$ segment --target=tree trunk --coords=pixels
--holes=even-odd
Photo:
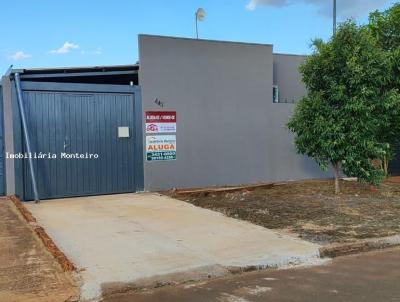
[[[386,178],[387,177],[389,176],[388,167],[388,156],[385,155],[383,159],[383,167]]]
[[[332,165],[334,173],[335,179],[335,194],[339,194],[340,192],[340,162],[334,162],[336,163],[332,163]]]

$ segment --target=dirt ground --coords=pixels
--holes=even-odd
[[[178,192],[168,194],[176,198],[186,201],[195,205],[221,212],[228,216],[248,221],[272,229],[278,229],[294,233],[304,239],[321,244],[350,242],[359,239],[388,236],[400,233],[400,178],[389,178],[378,188],[373,187],[353,181],[341,181],[342,194],[336,196],[333,191],[333,180],[314,180],[284,183],[269,187],[261,187],[251,190],[244,189],[236,192],[217,192],[182,194]]]
[[[17,210],[14,204],[9,200],[5,198],[0,198],[0,302],[52,302],[71,301],[77,299],[78,293],[69,274],[63,272],[60,266],[56,261],[47,251],[31,229]]]

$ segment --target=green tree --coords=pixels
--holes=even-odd
[[[391,7],[387,10],[382,12],[378,11],[371,13],[369,17],[369,22],[368,26],[371,31],[373,35],[377,40],[380,47],[388,51],[394,50],[398,50],[400,43],[400,3],[398,2]]]
[[[367,28],[376,40],[379,47],[385,52],[389,67],[386,71],[387,75],[387,82],[382,84],[381,91],[384,99],[380,122],[380,131],[376,134],[381,142],[389,144],[389,151],[382,159],[383,165],[386,175],[388,175],[388,163],[393,157],[399,144],[400,122],[400,99],[399,95],[400,81],[400,3],[397,3],[387,10],[382,12],[376,11],[370,14],[369,21]]]
[[[313,41],[314,53],[306,59],[300,68],[307,91],[307,95],[300,100],[288,124],[288,128],[295,134],[295,142],[298,152],[314,158],[323,169],[327,169],[331,164],[335,177],[335,192],[340,193],[339,179],[342,172],[349,176],[357,177],[360,181],[364,181],[375,185],[380,183],[384,175],[382,170],[373,165],[372,159],[381,158],[388,152],[388,145],[377,140],[376,137],[379,130],[379,116],[378,112],[382,111],[382,99],[381,86],[387,81],[385,73],[388,62],[383,51],[376,45],[376,41],[368,30],[358,26],[351,20],[340,25],[336,33],[329,42],[325,43],[320,40]]]

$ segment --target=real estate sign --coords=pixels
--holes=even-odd
[[[147,134],[166,133],[176,133],[176,111],[147,111],[145,114],[146,132]]]
[[[146,157],[147,161],[176,160],[176,135],[151,135],[146,137]]]

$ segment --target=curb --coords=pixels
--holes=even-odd
[[[28,224],[35,223],[36,223],[36,219],[33,216],[22,203],[17,196],[13,195],[7,197],[11,200],[24,218]]]
[[[57,261],[61,267],[64,272],[71,272],[76,271],[76,267],[57,246],[43,228],[35,224],[37,223],[35,218],[19,199],[17,196],[13,195],[7,197],[11,200],[29,225],[30,225],[35,233],[43,243],[45,247],[50,253]]]
[[[400,235],[395,235],[387,237],[380,238],[376,238],[361,240],[356,242],[345,244],[333,244],[319,248],[320,258],[332,258],[364,252],[383,249],[393,247],[400,246]]]
[[[192,283],[195,282],[200,282],[232,275],[227,269],[219,265],[209,265],[185,271],[153,276],[154,277],[142,278],[138,279],[132,282],[111,282],[102,284],[102,298],[108,298],[120,294],[138,291],[145,289],[154,289],[169,286],[174,286]]]
[[[284,183],[261,183],[263,184],[249,185],[236,186],[228,187],[215,187],[195,189],[175,189],[168,191],[167,191],[163,193],[181,195],[203,194],[216,193],[230,193],[240,191],[250,191],[254,190],[258,188],[264,188],[268,189],[279,185]]]

